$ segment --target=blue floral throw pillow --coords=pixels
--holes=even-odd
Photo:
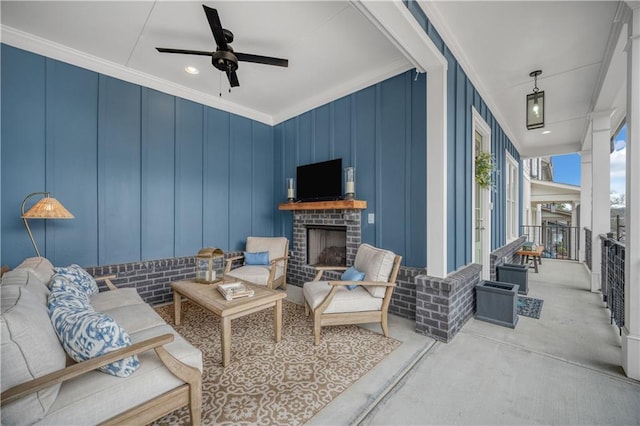
[[[49,312],[55,330],[65,350],[71,358],[78,362],[84,361],[131,345],[130,335],[118,325],[113,318],[103,313],[94,311],[92,307],[85,309],[80,309],[73,307],[57,305]],[[133,373],[139,366],[139,358],[135,355],[114,362],[98,369],[101,371],[119,377],[126,377]]]
[[[354,267],[352,266],[345,271],[341,276],[341,281],[361,281],[365,278],[365,273],[359,271]],[[354,284],[346,286],[348,290],[354,290],[359,285],[352,285]]]
[[[245,265],[269,265],[270,263],[269,258],[269,254],[268,250],[263,252],[243,252],[245,260]]]
[[[98,294],[98,286],[94,278],[80,266],[76,264],[72,264],[67,267],[56,267],[55,269],[56,273],[62,275],[81,288],[89,295]]]
[[[72,282],[69,279],[62,275],[54,274],[51,279],[50,284],[50,294],[48,300],[50,313],[54,307],[60,305],[82,309],[90,309],[90,304],[89,295],[87,295],[83,288]]]

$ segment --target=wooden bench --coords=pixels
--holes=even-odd
[[[538,263],[542,264],[541,258],[543,250],[544,250],[544,246],[540,245],[534,250],[524,250],[522,249],[517,251],[516,254],[520,255],[521,264],[527,263],[531,260],[533,261],[533,266],[537,274],[538,272]]]

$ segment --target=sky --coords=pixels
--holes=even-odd
[[[626,137],[627,129],[625,125],[617,135],[614,144],[614,151],[610,157],[611,192],[621,195],[625,195],[625,177]],[[581,158],[578,153],[563,155],[553,156],[552,159],[554,178],[555,182],[580,186],[580,170]]]

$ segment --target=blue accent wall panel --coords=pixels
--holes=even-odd
[[[173,207],[175,200],[175,157],[174,153],[175,129],[175,97],[151,89],[143,88],[142,93],[141,176],[141,259],[157,259],[173,257],[174,253],[174,228],[175,212]]]
[[[246,237],[252,235],[252,211],[253,171],[252,134],[252,121],[232,114],[230,126],[231,138],[232,142],[230,164],[230,218],[229,222],[230,244],[230,250],[244,250],[246,241]]]
[[[405,90],[405,75],[401,74],[387,81],[381,85],[378,111],[380,111],[379,162],[379,198],[377,220],[381,244],[386,248],[400,254],[405,252],[405,232],[404,228],[406,188],[405,181],[405,172],[407,165],[405,154],[406,150],[407,134],[411,130],[406,128],[405,118],[407,113],[405,104],[407,97]]]
[[[203,214],[203,106],[177,97],[176,104],[175,174],[175,256],[195,255],[202,246]]]
[[[68,265],[72,263],[93,265],[98,262],[96,249],[98,240],[97,225],[98,202],[97,183],[97,111],[98,75],[92,72],[47,58],[46,75],[46,173],[47,189],[76,217],[71,220],[47,221],[47,258],[55,265]]]
[[[331,104],[331,121],[330,127],[332,132],[331,136],[333,149],[333,158],[342,158],[343,162],[343,167],[348,167],[354,165],[352,140],[353,138],[353,130],[351,125],[352,117],[352,102],[351,97],[345,97],[336,101]]]
[[[273,235],[274,229],[274,215],[277,210],[277,203],[273,204],[274,194],[274,182],[272,178],[274,170],[273,165],[274,158],[273,153],[273,131],[272,127],[260,123],[252,122],[252,150],[253,155],[252,178],[253,182],[252,187],[252,218],[251,222],[252,226],[251,235],[258,236],[268,236]],[[284,183],[280,186],[284,187]]]
[[[141,125],[140,106],[141,90],[139,86],[101,75],[99,81],[98,158],[98,199],[99,239],[98,260],[100,264],[127,262],[133,259],[140,259],[140,206],[141,194],[140,139]]]
[[[492,194],[493,207],[491,220],[492,224],[491,246],[493,250],[506,244],[505,230],[504,167],[504,151],[509,151],[516,161],[520,162],[520,155],[493,116],[459,64],[418,4],[415,0],[405,0],[404,3],[419,24],[438,48],[448,62],[447,75],[447,131],[448,137],[447,158],[447,183],[448,187],[447,264],[449,271],[453,271],[471,262],[472,256],[470,248],[473,235],[473,225],[471,221],[471,199],[467,193],[472,184],[471,156],[473,151],[473,142],[470,130],[472,122],[471,106],[480,105],[479,112],[492,129],[491,151],[497,161],[499,173],[496,182],[496,189]]]
[[[376,225],[368,223],[366,219],[369,213],[377,214],[376,183],[375,179],[376,167],[376,114],[377,104],[375,87],[369,87],[358,92],[352,96],[355,109],[353,120],[355,152],[356,180],[356,198],[366,200],[368,204],[367,209],[362,211],[363,218],[362,223],[361,240],[376,245]]]
[[[426,262],[426,192],[425,188],[426,172],[426,81],[423,77],[414,82],[414,72],[409,71],[305,113],[277,125],[274,130],[274,152],[281,154],[274,156],[274,176],[295,176],[295,166],[342,157],[344,166],[356,166],[356,199],[367,200],[368,208],[362,212],[362,241],[395,251],[404,257],[404,263],[410,266],[424,267]],[[366,220],[369,213],[375,214],[375,224],[369,224]],[[420,196],[414,199],[411,195],[414,188]],[[279,224],[285,224],[284,215],[280,214]],[[281,193],[281,202],[285,199],[284,188]],[[291,212],[284,212],[291,219]]]
[[[426,133],[427,129],[426,118],[426,75],[421,73],[418,77],[418,83],[423,87],[412,91],[411,100],[411,121],[412,125],[411,142],[408,161],[410,172],[408,195],[410,212],[409,219],[405,224],[408,233],[407,237],[406,264],[413,265],[421,265],[427,257],[426,246],[426,222],[428,214],[426,196],[427,191],[426,187],[428,163],[426,153]]]
[[[247,235],[283,235],[275,224],[277,207],[284,194],[284,177],[276,184],[273,157],[284,155],[284,148],[274,145],[275,128],[224,112],[0,44],[2,57],[1,202],[2,261],[12,268],[34,252],[19,215],[20,203],[31,192],[50,190],[77,217],[69,221],[48,221],[36,220],[30,222],[42,254],[59,264],[74,262],[87,266],[154,259],[195,254],[202,246],[215,246],[226,250],[243,248]],[[294,173],[297,155],[297,133],[287,137],[288,171]]]
[[[229,185],[230,167],[230,115],[214,108],[205,108],[206,129],[204,145],[204,182],[203,205],[203,245],[207,247],[217,247],[225,250],[229,250],[229,228],[225,225],[229,223],[230,213],[229,199],[230,195]]]
[[[2,263],[14,268],[26,257],[36,256],[20,216],[20,207],[23,200],[30,192],[46,191],[45,172],[45,61],[43,57],[22,51],[3,44],[1,52],[2,119],[1,124],[2,147],[1,163],[2,185]],[[43,220],[31,220],[29,223],[42,255],[46,254]],[[39,199],[34,197],[26,208],[28,208]]]

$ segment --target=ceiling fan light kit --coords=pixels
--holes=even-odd
[[[534,87],[532,93],[528,94],[526,98],[526,121],[527,129],[531,130],[545,127],[544,126],[544,100],[545,102],[544,91],[540,91],[537,85],[537,77],[542,74],[541,70],[532,71],[532,72],[528,75],[534,78]]]
[[[216,43],[216,50],[211,52],[207,51],[203,51],[168,48],[155,48],[162,53],[168,53],[187,54],[205,56],[211,56],[212,65],[217,69],[226,73],[228,79],[231,87],[238,87],[240,84],[237,76],[238,62],[242,61],[284,67],[288,67],[288,60],[284,59],[243,53],[236,53],[229,44],[233,42],[234,36],[232,32],[222,27],[217,10],[203,5],[204,10],[210,27]]]

